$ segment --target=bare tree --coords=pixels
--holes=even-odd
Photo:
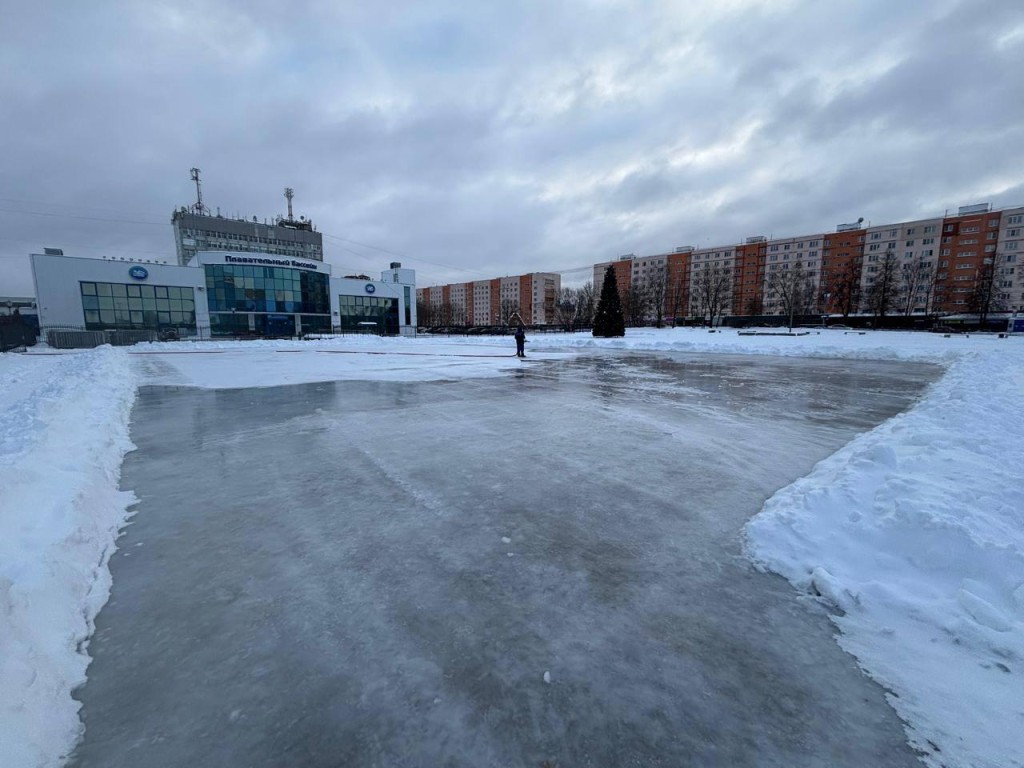
[[[689,283],[687,270],[681,268],[670,272],[667,264],[666,266],[666,311],[676,324],[681,315],[688,314],[689,292]]]
[[[628,326],[633,327],[639,327],[643,325],[647,316],[650,302],[647,281],[633,278],[622,299],[624,315]]]
[[[800,313],[808,312],[814,301],[816,287],[813,279],[800,260],[792,264],[772,265],[779,267],[769,272],[768,293],[770,299],[778,303],[783,314],[787,315],[789,327],[792,331],[795,316]]]
[[[892,249],[886,251],[881,261],[877,264],[877,268],[869,282],[867,289],[866,304],[867,309],[875,315],[876,321],[884,318],[894,306],[898,297],[899,285],[899,269],[898,260]]]
[[[944,283],[948,276],[948,272],[940,271],[941,267],[933,272],[932,278],[928,287],[926,298],[926,314],[930,315],[937,316],[948,297],[947,292],[948,286]]]
[[[509,318],[520,314],[520,306],[518,300],[507,298],[502,298],[499,304],[499,322],[511,324]]]
[[[667,264],[659,270],[656,270],[648,279],[647,288],[649,307],[655,323],[655,327],[660,328],[664,326],[665,311],[668,297],[668,268]]]
[[[905,316],[911,315],[920,301],[925,301],[925,310],[927,311],[927,300],[932,282],[932,268],[929,262],[922,260],[903,263],[900,269],[900,286],[899,291],[900,299],[903,304],[903,312]]]
[[[828,303],[838,308],[845,318],[859,306],[861,294],[861,265],[857,259],[849,259],[827,275],[825,280],[826,290],[829,296]],[[826,304],[825,311],[830,309]]]
[[[576,299],[577,309],[577,327],[589,327],[592,325],[596,308],[596,299],[594,286],[591,281],[587,281],[581,288],[577,289]]]
[[[571,331],[576,321],[576,290],[569,287],[562,287],[555,302],[554,311],[555,323],[560,326],[564,331]]]
[[[709,325],[714,326],[716,321],[729,306],[731,301],[732,281],[732,270],[727,268],[713,267],[710,263],[706,263],[695,273],[691,289],[692,299],[701,317],[705,319]]]
[[[417,321],[419,326],[429,327],[434,325],[434,315],[433,308],[430,302],[419,299],[416,303]]]
[[[1002,271],[1001,259],[991,258],[986,258],[982,266],[977,270],[974,283],[968,301],[969,310],[979,315],[979,323],[984,329],[989,313],[1004,309],[1004,304],[997,289],[996,278]]]

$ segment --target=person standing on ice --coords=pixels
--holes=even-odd
[[[524,344],[525,346],[525,333],[524,326],[521,325],[517,327],[514,336],[516,342],[517,350],[516,355],[521,358],[525,358]]]

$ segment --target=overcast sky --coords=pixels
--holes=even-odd
[[[60,2],[0,0],[0,295],[32,293],[27,253],[52,245],[74,255],[174,259],[170,211],[195,201],[188,169],[202,168],[204,202],[226,214],[268,217],[285,212],[284,186],[294,187],[296,213],[312,217],[336,271],[376,273],[394,259],[416,269],[420,286],[555,269],[571,284],[590,277],[589,265],[626,253],[645,254],[736,242],[751,234],[785,236],[826,231],[859,217],[878,223],[930,216],[970,203],[1024,204],[1024,3],[1019,0],[745,0],[469,2],[465,0],[291,1]]]

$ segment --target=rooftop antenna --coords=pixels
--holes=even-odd
[[[192,210],[198,215],[206,215],[209,213],[209,209],[203,204],[201,192],[200,173],[200,169],[195,167],[190,169],[191,176],[191,180],[195,182],[197,195],[197,202],[192,206]]]
[[[284,190],[284,195],[288,201],[287,216],[287,221],[292,221],[293,219],[292,201],[294,194],[293,188],[287,187]]]

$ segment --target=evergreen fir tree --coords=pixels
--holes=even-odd
[[[593,337],[620,337],[625,335],[625,322],[617,286],[617,281],[614,269],[610,264],[606,271],[595,315],[593,326]]]

